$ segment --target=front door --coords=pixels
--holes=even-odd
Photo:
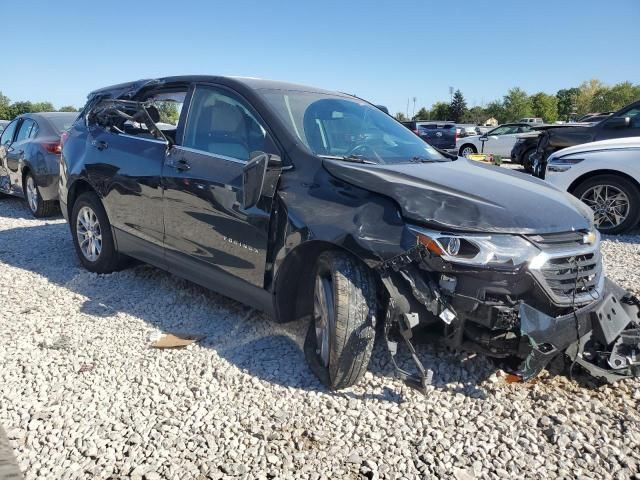
[[[163,168],[165,236],[166,256],[171,270],[226,293],[218,284],[230,275],[257,287],[263,287],[271,209],[276,182],[266,182],[263,194],[256,206],[246,209],[242,205],[242,186],[243,170],[250,159],[259,153],[279,154],[265,125],[250,105],[235,93],[223,87],[196,86],[193,92],[182,141],[171,149]]]
[[[19,193],[24,193],[22,186],[21,171],[21,165],[24,161],[27,144],[30,140],[37,132],[38,127],[34,120],[28,118],[24,118],[20,126],[14,142],[8,150],[6,156],[6,169],[14,192]]]
[[[620,113],[605,120],[601,124],[596,127],[598,129],[594,140],[599,141],[614,138],[633,137],[640,136],[640,105],[634,105],[621,112]],[[630,124],[625,127],[613,128],[607,125],[609,122],[615,118],[619,118],[620,117],[624,118],[626,117],[630,117]]]

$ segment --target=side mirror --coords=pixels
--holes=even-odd
[[[242,205],[243,209],[249,209],[257,204],[263,192],[267,168],[279,168],[282,164],[281,158],[276,155],[270,155],[263,152],[255,152],[253,157],[243,169],[242,181],[243,185],[242,192]]]
[[[485,134],[484,134],[479,137],[479,140],[483,142],[484,142],[488,140],[488,136]]]
[[[631,122],[631,118],[629,117],[615,117],[606,121],[605,126],[607,128],[615,129],[616,128],[626,128],[630,126]]]

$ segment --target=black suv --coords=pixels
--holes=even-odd
[[[559,125],[551,127],[547,126],[539,135],[536,153],[532,157],[534,168],[534,173],[543,179],[546,168],[546,162],[549,156],[555,151],[572,146],[595,141],[619,138],[640,136],[640,101],[637,101],[610,115],[606,115],[603,119],[596,123],[569,124]],[[588,118],[580,120],[586,122],[593,122]]]
[[[610,380],[638,374],[637,300],[605,278],[590,210],[574,198],[538,180],[462,159],[451,161],[372,104],[348,95],[271,81],[210,76],[188,76],[131,82],[94,91],[64,142],[60,176],[60,200],[81,263],[92,272],[105,273],[121,268],[126,257],[135,257],[269,313],[277,322],[310,319],[304,349],[313,371],[332,389],[355,384],[366,371],[377,325],[393,360],[400,342],[412,351],[412,333],[420,324],[442,335],[444,344],[497,356],[522,359],[513,372],[525,380],[537,374],[552,358],[567,353],[592,374]],[[414,354],[417,375],[398,369],[399,375],[412,385],[424,388],[430,373]]]

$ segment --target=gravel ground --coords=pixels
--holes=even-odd
[[[535,384],[509,384],[484,357],[449,353],[428,345],[419,345],[419,356],[435,370],[435,384],[425,397],[394,379],[382,344],[376,345],[369,373],[359,386],[337,394],[326,391],[310,373],[301,351],[303,325],[278,326],[257,312],[144,264],[112,275],[94,275],[83,270],[77,261],[64,220],[34,221],[20,199],[4,199],[0,201],[0,329],[2,336],[0,351],[0,418],[26,479],[105,478],[159,479],[210,478],[306,478],[310,479],[423,478],[640,478],[640,381],[628,381],[595,389],[547,373]],[[605,260],[610,277],[640,294],[640,235],[604,241]],[[202,335],[205,340],[182,350],[149,349],[149,336],[156,330]]]

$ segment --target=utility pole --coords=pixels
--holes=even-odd
[[[417,99],[414,95],[413,100],[413,116],[415,116],[416,110],[416,103]]]
[[[451,103],[453,99],[454,87],[450,86],[449,87],[450,101]]]
[[[406,114],[408,120],[410,120],[409,115],[409,106],[410,100],[408,97],[407,101]]]

